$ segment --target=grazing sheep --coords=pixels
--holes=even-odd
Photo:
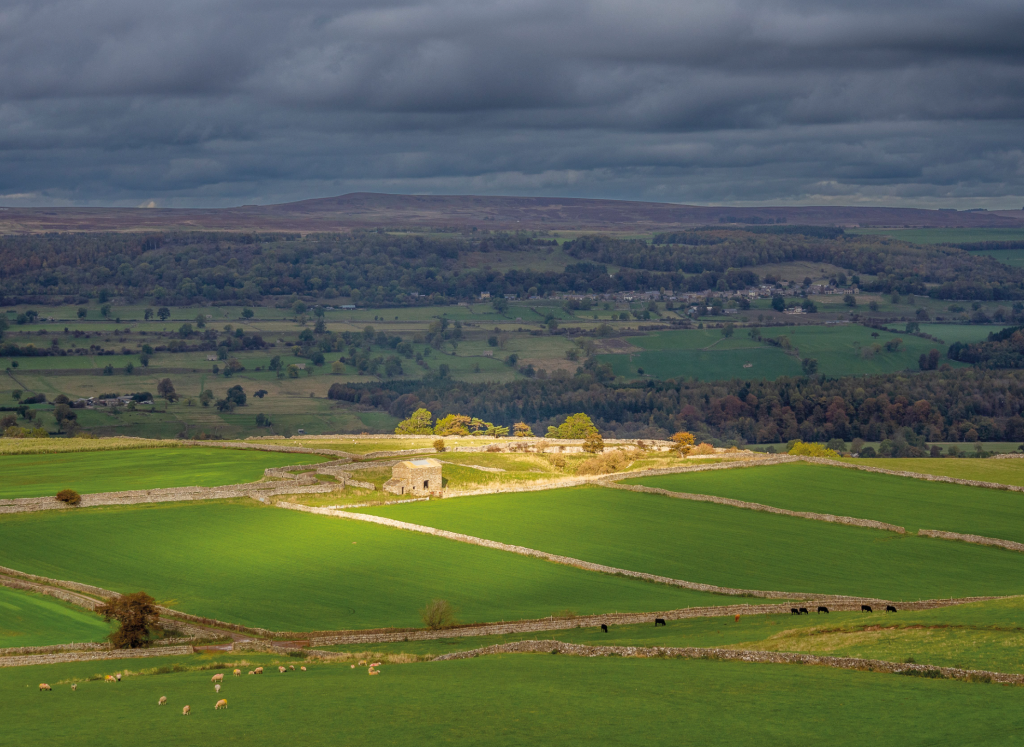
[[[72,692],[73,691],[77,690],[77,683],[75,683],[71,685]]]
[[[211,679],[212,682],[222,682],[224,677],[224,673],[219,673],[214,675],[213,675]]]
[[[379,673],[380,672],[371,668],[369,669],[368,670],[368,674],[371,675],[378,675]]]
[[[227,699],[222,699],[217,701],[215,705],[215,710],[223,709],[227,709]]]
[[[215,687],[215,692],[219,694],[221,687],[221,685],[220,684],[216,684]]]
[[[104,681],[112,683],[116,681],[114,677],[110,675],[106,675]]]
[[[122,675],[119,673],[115,675],[116,679],[116,683],[117,681],[119,683],[121,681]]]
[[[302,666],[300,667],[301,671],[307,671],[307,668],[304,666]]]
[[[158,705],[162,705],[166,704],[167,700],[166,696],[161,696],[158,701]]]
[[[295,670],[295,666],[294,665],[290,665],[289,668],[290,669],[293,671]]]
[[[185,705],[183,708],[182,714],[188,716],[186,715],[190,715],[190,710],[191,710],[189,705]]]
[[[240,676],[241,674],[241,670],[239,669],[234,669],[233,671],[233,675],[236,676]]]
[[[279,673],[284,673],[287,671],[285,667],[281,666],[279,666],[278,669],[279,669]]]
[[[41,683],[39,686],[39,690],[42,691],[51,691],[52,689],[50,685],[45,683]]]
[[[741,615],[737,614],[735,616],[735,622],[739,622],[740,620],[740,616]]]
[[[381,666],[381,663],[379,662],[375,662],[375,663],[368,665],[371,667],[376,668]]]
[[[356,665],[352,664],[354,665],[351,665],[351,668],[354,669],[356,668]]]
[[[250,670],[248,673],[248,675],[253,675],[254,673],[254,671]]]
[[[258,667],[253,671],[258,675],[262,675],[263,673],[263,667],[261,666],[262,667]]]

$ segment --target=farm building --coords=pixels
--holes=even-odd
[[[434,459],[416,459],[416,460],[398,462],[393,468],[392,478],[383,484],[384,491],[398,495],[427,495],[440,493],[442,488],[442,471],[441,462]]]

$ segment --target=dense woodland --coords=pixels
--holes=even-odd
[[[574,377],[556,376],[546,380],[521,380],[505,384],[475,384],[446,380],[388,382],[385,386],[363,385],[338,386],[335,397],[383,409],[402,419],[422,406],[439,416],[468,412],[484,420],[507,425],[524,420],[538,433],[568,414],[586,411],[603,432],[621,437],[662,438],[681,429],[722,442],[776,443],[796,439],[826,442],[832,439],[909,442],[916,440],[973,442],[980,441],[1024,440],[1024,373],[968,369],[832,379],[816,376],[749,382],[650,381],[620,384],[602,383],[586,368]]]
[[[675,291],[736,290],[775,280],[768,271],[762,276],[748,268],[802,260],[827,262],[850,271],[863,290],[928,295],[946,299],[1012,300],[1024,298],[1024,272],[951,246],[918,246],[881,237],[845,235],[841,229],[791,226],[758,226],[745,228],[710,228],[654,237],[653,243],[597,236],[581,237],[563,246],[576,261],[557,271],[469,269],[459,258],[472,251],[499,254],[526,252],[538,255],[555,250],[554,240],[527,235],[402,236],[373,232],[300,236],[195,233],[141,234],[55,234],[0,237],[0,303],[82,303],[88,299],[118,298],[133,302],[146,299],[165,305],[272,302],[280,296],[320,299],[348,298],[363,306],[445,304],[478,296],[482,292],[526,296],[556,292]],[[609,264],[621,268],[609,275]]]

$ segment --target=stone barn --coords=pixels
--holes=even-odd
[[[442,489],[442,466],[440,461],[433,459],[417,459],[400,462],[393,467],[392,477],[383,486],[384,491],[392,494],[424,496],[432,494],[440,494]]]

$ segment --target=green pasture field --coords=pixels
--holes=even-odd
[[[996,483],[1024,487],[1024,459],[876,459],[869,461],[846,459],[842,460],[888,469]],[[1007,493],[1007,502],[1015,502],[1021,508],[1020,523],[1024,524],[1024,493]],[[1015,451],[1019,444],[1013,443],[1008,451]],[[991,446],[987,443],[983,443],[986,450]],[[1024,532],[1024,527],[1019,531]]]
[[[0,471],[4,475],[0,485],[0,499],[23,498],[51,495],[64,488],[73,489],[82,494],[89,493],[190,486],[214,486],[256,481],[262,478],[264,469],[299,464],[311,464],[330,460],[327,456],[219,448],[187,447],[132,449],[134,450],[0,456]]]
[[[806,463],[790,463],[728,470],[686,473],[631,479],[624,482],[683,492],[712,495],[760,503],[790,510],[826,513],[870,519],[903,526],[911,533],[923,528],[979,535],[1024,542],[1024,497],[1022,493],[930,481]],[[893,469],[912,470],[905,462],[989,464],[991,460],[900,460],[885,460]],[[1019,467],[1013,474],[1024,476]]]
[[[910,335],[876,331],[857,324],[761,328],[763,338],[787,337],[795,350],[790,354],[780,348],[751,340],[744,329],[737,329],[732,339],[723,338],[721,330],[683,330],[659,332],[647,336],[628,338],[631,345],[641,348],[641,352],[601,355],[601,360],[610,364],[617,375],[636,377],[638,369],[643,369],[645,375],[661,378],[685,377],[703,380],[774,378],[785,375],[793,376],[802,374],[800,359],[813,358],[818,361],[818,372],[831,376],[883,373],[907,369],[917,369],[919,356],[937,347],[938,343]],[[897,352],[880,351],[870,354],[863,352],[876,343],[882,345],[896,337],[904,341]]]
[[[467,497],[448,500],[363,508],[357,511],[523,546],[615,567],[726,587],[814,594],[840,594],[901,600],[1024,593],[1024,555],[999,549],[828,523],[610,488],[586,487]],[[734,472],[756,475],[755,467]],[[733,470],[705,474],[733,474]]]
[[[361,744],[416,745],[547,744],[555,734],[560,745],[702,744],[725,745],[803,744],[857,745],[1012,744],[1020,741],[1024,725],[1019,688],[792,665],[629,658],[589,658],[518,654],[452,661],[383,666],[377,678],[344,664],[308,663],[308,671],[226,678],[220,695],[213,692],[210,669],[129,676],[113,685],[85,678],[128,668],[133,672],[223,665],[274,667],[280,658],[235,655],[210,657],[162,657],[141,661],[76,663],[0,669],[0,694],[6,707],[5,733],[18,745],[200,745],[213,743],[275,745],[283,740],[312,745]],[[38,682],[58,683],[52,693],[38,693]],[[218,696],[228,700],[227,710],[213,710]],[[180,714],[184,703],[193,708],[190,717]],[[69,689],[72,680],[80,680],[76,693]],[[168,698],[167,706],[156,705],[162,695]]]
[[[459,621],[472,622],[545,617],[569,608],[581,613],[656,610],[731,603],[733,599],[576,569],[537,559],[362,522],[311,515],[240,500],[197,504],[165,504],[0,516],[0,565],[40,575],[88,583],[120,592],[144,590],[168,607],[225,621],[285,631],[384,627],[423,627],[418,611],[433,598],[446,599],[457,608]]]
[[[964,243],[987,241],[1005,241],[1024,240],[1024,229],[1014,228],[933,228],[901,229],[860,228],[846,230],[847,234],[880,235],[919,244]]]
[[[1008,266],[1017,268],[1024,267],[1024,250],[1020,249],[1008,249],[1006,250],[992,250],[972,251],[971,254],[987,256],[997,260]]]
[[[434,656],[538,637],[583,645],[602,645],[729,648],[751,650],[771,650],[845,656],[903,662],[912,657],[916,663],[1004,672],[1024,673],[1024,598],[1014,597],[930,610],[872,614],[833,611],[826,618],[813,610],[806,617],[783,614],[742,615],[738,622],[731,616],[695,618],[669,621],[666,627],[654,627],[651,623],[609,627],[608,634],[595,627],[490,636],[453,638],[369,645],[375,655]],[[361,654],[368,644],[324,646],[324,650]]]
[[[957,341],[968,343],[978,342],[986,340],[989,334],[1004,329],[1006,325],[966,324],[947,324],[921,323],[920,331],[938,338],[945,344],[949,345]],[[943,362],[948,362],[945,358],[945,350],[940,350],[943,355]]]
[[[70,643],[102,641],[115,627],[113,623],[107,623],[98,615],[48,596],[0,586],[0,648],[39,646]]]

